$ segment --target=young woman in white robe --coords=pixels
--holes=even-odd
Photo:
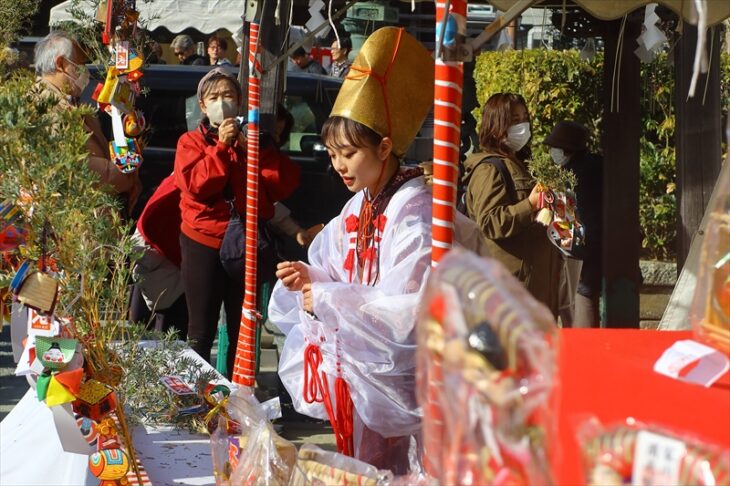
[[[273,292],[269,308],[269,319],[287,336],[279,362],[279,374],[292,399],[295,409],[302,414],[332,421],[339,451],[398,474],[405,474],[409,468],[408,451],[420,429],[421,410],[415,399],[415,334],[416,312],[431,266],[431,192],[418,168],[402,168],[393,152],[393,142],[361,124],[342,117],[331,117],[321,132],[334,167],[350,190],[356,194],[314,240],[309,250],[309,262],[284,262],[279,264],[277,275],[280,279]],[[486,252],[480,231],[472,222],[457,212],[456,241],[482,254]]]

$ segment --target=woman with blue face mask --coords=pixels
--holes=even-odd
[[[521,96],[510,93],[499,93],[490,97],[484,106],[481,128],[479,136],[482,151],[469,156],[464,163],[465,173],[462,181],[466,188],[464,199],[467,215],[476,222],[487,239],[492,256],[499,261],[528,288],[534,297],[549,307],[553,314],[557,316],[561,261],[559,252],[549,241],[544,227],[533,220],[538,208],[539,191],[528,170],[528,160],[531,156],[529,144],[531,137],[529,116],[525,101]]]

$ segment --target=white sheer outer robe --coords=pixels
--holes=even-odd
[[[279,374],[299,413],[325,420],[329,419],[322,403],[306,403],[303,396],[304,374],[304,351],[309,343],[319,344],[323,359],[319,369],[327,373],[333,405],[335,394],[333,390],[339,356],[342,376],[348,384],[355,410],[366,426],[384,437],[406,436],[416,433],[420,426],[421,411],[415,400],[415,333],[416,309],[430,269],[431,259],[431,190],[424,185],[423,177],[416,177],[403,184],[392,197],[385,210],[386,221],[380,246],[379,281],[373,286],[362,285],[355,268],[351,284],[348,271],[343,268],[353,233],[347,233],[345,222],[350,215],[358,216],[363,198],[362,191],[350,199],[339,216],[332,220],[314,240],[309,250],[314,317],[302,311],[302,292],[289,292],[279,281],[274,288],[269,307],[269,318],[287,336],[279,362]],[[481,254],[486,254],[481,233],[472,221],[457,212],[456,238],[462,245]]]

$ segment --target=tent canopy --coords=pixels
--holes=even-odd
[[[693,0],[573,0],[565,2],[561,0],[533,0],[531,7],[546,7],[561,8],[565,6],[577,5],[596,18],[603,20],[612,20],[620,18],[632,11],[651,3],[658,3],[672,10],[685,20],[693,24],[698,22]],[[707,14],[707,25],[715,25],[730,16],[730,0],[706,0]],[[487,0],[496,8],[503,11],[507,11],[515,4],[515,0]]]
[[[155,0],[151,2],[137,2],[137,8],[140,13],[140,17],[146,24],[148,31],[163,27],[173,33],[177,33],[189,28],[194,28],[204,34],[210,34],[215,32],[219,29],[225,29],[234,34],[242,25],[242,18],[245,0]],[[69,11],[72,5],[72,0],[67,0],[51,9],[49,25],[53,25],[63,21],[74,21]],[[89,2],[81,3],[82,8],[92,17],[95,13],[96,7]]]

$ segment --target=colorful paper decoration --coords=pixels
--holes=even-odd
[[[31,373],[31,366],[36,358],[35,343],[35,335],[30,335],[23,339],[23,351],[18,361],[17,367],[15,372],[16,376],[23,376]]]
[[[13,204],[10,200],[5,200],[0,205],[0,251],[10,251],[15,249],[25,242],[25,231],[20,224],[22,218],[22,214],[19,208]]]
[[[36,354],[38,359],[43,365],[43,366],[52,370],[61,370],[70,362],[74,355],[78,341],[74,339],[62,338],[43,336],[36,336]]]
[[[38,271],[30,273],[23,281],[17,293],[17,300],[29,307],[37,309],[41,311],[51,313],[55,305],[58,289],[58,282],[48,274]]]
[[[24,261],[18,268],[15,275],[11,281],[9,286],[12,291],[17,294],[23,283],[25,279],[28,275],[30,271],[31,267],[31,263],[28,261]]]
[[[68,391],[74,395],[74,400],[80,392],[81,383],[83,378],[83,368],[77,368],[73,370],[60,372],[54,375],[54,380],[65,387]]]
[[[540,193],[538,205],[541,209],[537,216],[536,220],[547,227],[547,234],[550,241],[565,255],[571,257],[581,257],[585,243],[585,230],[578,218],[576,207],[576,199],[574,193],[548,190]]]
[[[120,76],[115,79],[109,102],[112,106],[114,106],[122,112],[126,114],[131,113],[134,109],[135,92],[127,81],[125,76]]]
[[[129,41],[117,41],[115,48],[115,68],[122,71],[129,69]]]
[[[123,450],[117,448],[115,449],[106,449],[93,453],[89,458],[89,468],[91,473],[96,477],[103,480],[117,480],[124,477],[129,469],[130,465],[129,459]]]
[[[28,313],[27,335],[35,335],[51,337],[59,335],[60,329],[60,323],[51,316],[41,314],[35,310],[28,308]]]
[[[139,112],[133,112],[128,114],[123,117],[123,128],[124,134],[128,137],[136,137],[140,135],[143,131],[146,125],[145,117]]]
[[[135,140],[131,138],[126,138],[127,146],[119,146],[113,141],[109,143],[110,151],[110,157],[121,172],[127,174],[135,172],[138,169],[142,162],[142,158],[137,144]]]
[[[51,375],[45,399],[47,407],[50,407],[74,401],[76,397],[60,383],[55,375]]]
[[[96,380],[90,379],[82,384],[74,404],[74,410],[81,415],[88,417],[99,422],[107,415],[115,409],[116,405],[116,399],[113,390],[108,386]]]
[[[97,422],[87,417],[81,416],[77,416],[77,423],[82,434],[86,441],[92,446],[96,445],[99,435]]]
[[[36,383],[36,387],[37,397],[39,401],[45,400],[50,383],[51,379],[51,374],[48,372],[38,376]]]

